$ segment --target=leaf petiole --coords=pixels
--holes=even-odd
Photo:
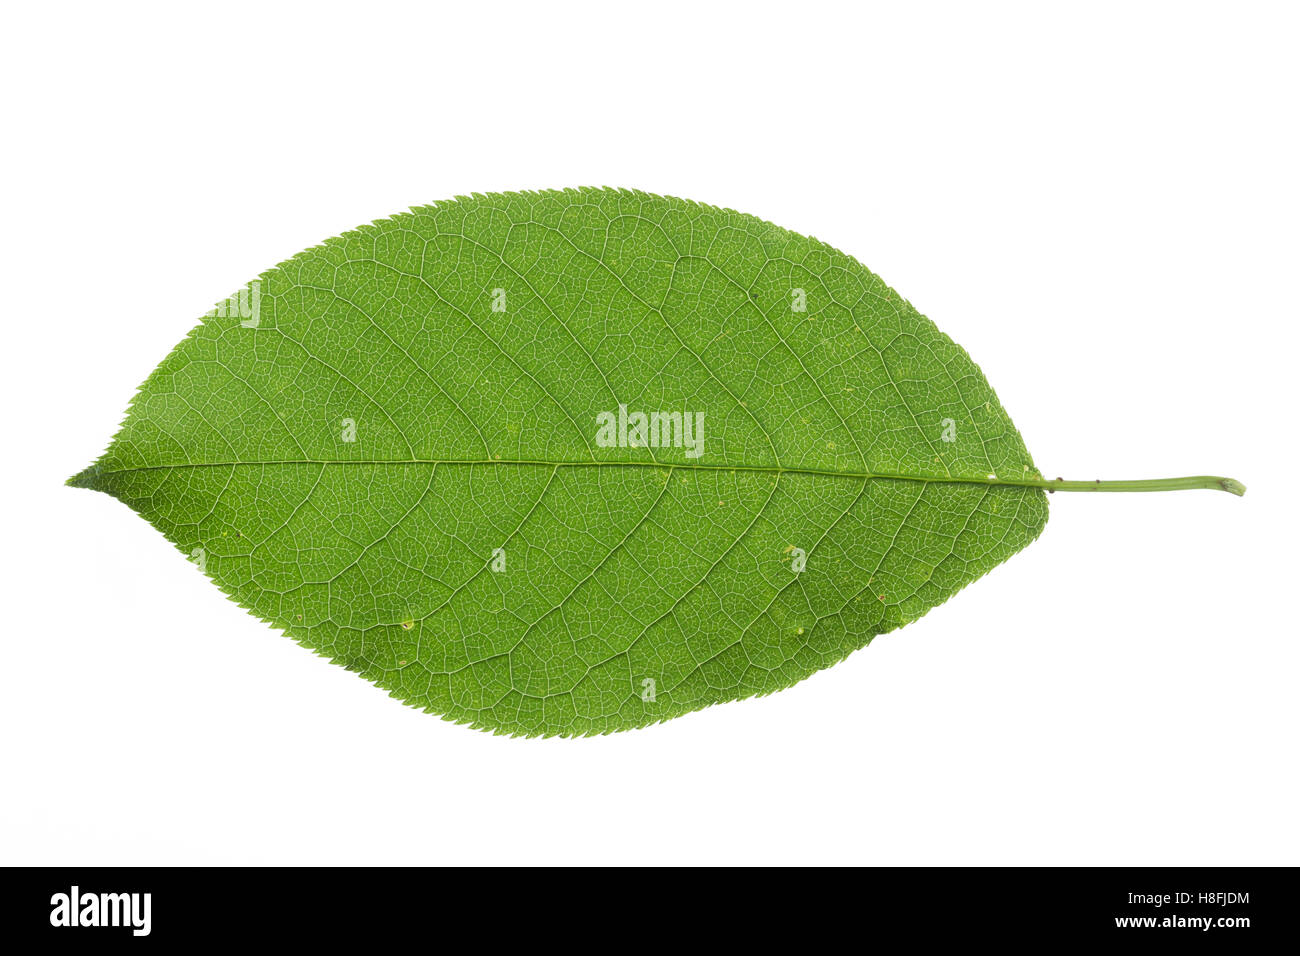
[[[1238,496],[1245,495],[1246,486],[1235,479],[1217,476],[1188,476],[1171,478],[1107,481],[1099,480],[1087,481],[1052,479],[998,480],[998,484],[1010,484],[1041,488],[1049,491],[1086,492],[1152,492],[1203,489],[1225,491]]]

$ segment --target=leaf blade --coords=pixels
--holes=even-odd
[[[216,583],[254,613],[416,706],[489,730],[530,734],[609,732],[787,686],[924,613],[1034,539],[1047,519],[1042,490],[987,483],[993,474],[1038,475],[1010,421],[970,357],[863,267],[827,246],[739,213],[628,191],[581,191],[475,197],[396,216],[306,251],[262,276],[257,323],[235,309],[196,328],[146,382],[110,451],[73,482],[119,496],[188,554],[199,548]],[[593,416],[620,408],[705,410],[705,462],[691,460],[687,448],[599,447]],[[495,549],[505,549],[505,572],[489,568]],[[805,570],[791,570],[792,548],[804,552]],[[792,308],[795,289],[811,304],[805,313]],[[505,311],[492,311],[496,290],[504,290]]]

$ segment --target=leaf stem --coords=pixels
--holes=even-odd
[[[1246,487],[1240,482],[1231,478],[1205,475],[1156,479],[1104,481],[1099,479],[1093,481],[1033,479],[1015,480],[1001,482],[1045,489],[1049,491],[1084,492],[1152,492],[1201,489],[1225,491],[1238,496],[1245,495]]]

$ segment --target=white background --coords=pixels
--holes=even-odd
[[[808,863],[1297,864],[1297,480],[1298,26],[1294,7],[1247,4],[824,5],[803,1],[781,5],[455,5],[22,5],[3,14],[3,95],[3,653],[0,657],[0,862],[52,864],[235,863]],[[652,729],[589,740],[500,739],[424,716],[296,645],[230,603],[146,523],[110,497],[61,485],[102,451],[135,388],[207,308],[250,275],[353,225],[460,193],[586,184],[631,186],[739,209],[822,239],[858,257],[967,348],[987,374],[1045,474],[1088,479],[1219,473],[1244,480],[1250,494],[1056,495],[1041,540],[925,618],[784,693],[696,713]]]

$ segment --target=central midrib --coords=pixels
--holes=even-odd
[[[656,462],[608,461],[558,462],[554,461],[501,459],[478,460],[393,459],[389,460],[319,460],[307,459],[178,463],[106,469],[96,464],[68,481],[70,485],[84,487],[83,483],[100,476],[152,470],[213,467],[298,465],[395,465],[399,466],[422,465],[507,465],[550,468],[638,468],[704,472],[740,472],[779,475],[787,474],[867,480],[909,481],[934,484],[967,484],[1078,492],[1150,492],[1197,489],[1226,491],[1238,496],[1244,495],[1246,487],[1234,479],[1211,475],[1129,480],[1087,480],[1045,479],[1036,474],[1007,478],[991,473],[985,476],[930,476],[840,471],[812,468],[723,464],[692,464]]]
[[[517,466],[553,468],[640,468],[703,472],[741,472],[780,475],[807,475],[865,480],[872,479],[966,484],[1003,485],[1023,487],[1041,487],[1039,478],[1009,479],[995,476],[967,477],[906,475],[880,472],[837,471],[828,469],[763,465],[669,463],[652,461],[556,461],[517,459],[389,459],[379,460],[357,459],[304,459],[189,462],[105,469],[92,467],[90,473],[102,475],[166,469],[253,466],[309,465],[396,466],[425,465]]]

